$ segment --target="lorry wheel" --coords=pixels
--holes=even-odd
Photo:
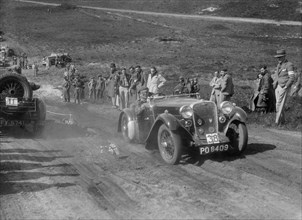
[[[45,125],[44,122],[46,118],[46,107],[44,102],[40,99],[36,99],[36,106],[37,120],[34,122],[33,127],[33,132],[35,136],[41,136],[44,130]]]
[[[44,101],[40,99],[36,99],[36,109],[39,120],[40,121],[45,121],[46,117],[46,106],[44,102],[42,102]]]
[[[228,154],[231,155],[239,155],[246,149],[248,141],[248,133],[247,128],[245,124],[240,122],[235,122],[237,123],[231,123],[226,134],[226,135],[230,140],[232,148],[232,149],[228,151]]]
[[[30,99],[32,98],[32,91],[31,87],[29,83],[25,77],[19,74],[15,73],[7,73],[0,76],[0,95],[7,97],[12,97]]]
[[[160,153],[161,156],[166,163],[173,165],[173,164],[177,164],[180,160],[182,153],[182,143],[180,135],[171,131],[165,124],[163,124],[159,127],[158,134],[158,138],[157,136],[158,142],[158,146]]]

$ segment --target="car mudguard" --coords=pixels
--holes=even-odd
[[[177,129],[182,128],[182,126],[179,122],[177,118],[171,114],[167,113],[162,113],[156,118],[155,122],[152,127],[146,139],[145,144],[146,142],[145,148],[147,149],[151,149],[153,145],[156,145],[157,143],[157,132],[159,128],[162,124],[164,124],[172,131],[179,130]]]
[[[246,123],[247,119],[247,115],[245,111],[241,108],[239,107],[235,107],[234,114],[231,115],[229,120],[227,124],[224,129],[224,133],[225,135],[228,129],[230,124],[235,121],[240,121],[238,122]]]
[[[119,117],[118,126],[118,132],[121,132],[121,120],[123,115],[125,114],[128,118],[129,121],[134,121],[135,117],[133,111],[131,109],[127,108],[126,108],[120,113]]]

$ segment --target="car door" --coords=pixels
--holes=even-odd
[[[149,105],[148,107],[145,107],[143,111],[139,114],[137,115],[138,125],[138,130],[140,142],[144,142],[146,139],[151,129],[154,122],[154,117],[152,109]]]

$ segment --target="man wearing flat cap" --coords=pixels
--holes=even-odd
[[[275,89],[276,103],[276,118],[275,122],[276,124],[280,124],[285,122],[285,118],[283,109],[288,95],[288,93],[294,81],[295,77],[294,68],[293,69],[293,64],[286,59],[286,51],[283,49],[279,50],[278,49],[275,56],[278,60],[278,63],[275,74],[275,79],[273,85]]]

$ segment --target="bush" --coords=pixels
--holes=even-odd
[[[59,6],[57,6],[61,9],[66,10],[73,10],[77,8],[78,7],[74,5],[69,3],[63,3]]]

